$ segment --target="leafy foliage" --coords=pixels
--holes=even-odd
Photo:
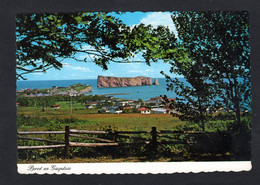
[[[30,107],[34,106],[39,107],[50,107],[50,106],[55,104],[56,102],[57,101],[62,99],[63,98],[65,97],[61,96],[53,97],[55,96],[38,97],[28,97],[20,96],[16,98],[17,103],[19,103],[21,107],[22,106],[26,106]]]
[[[182,75],[189,84],[187,87],[177,79],[173,79],[168,75],[162,72],[167,78],[169,90],[174,90],[181,98],[176,105],[181,116],[185,116],[188,120],[193,119],[195,122],[199,120],[204,122],[207,107],[216,108],[223,107],[227,110],[233,110],[236,114],[236,119],[239,125],[241,112],[251,108],[248,103],[251,101],[250,80],[250,66],[249,59],[250,51],[249,42],[248,13],[243,11],[229,12],[220,11],[218,12],[177,12],[173,14],[172,18],[178,32],[179,43],[183,48],[186,54],[180,58],[172,57],[172,67],[170,70],[171,73]],[[169,57],[165,59],[169,62]]]
[[[122,21],[111,16],[105,13],[85,13],[63,14],[62,13],[50,14],[42,13],[44,14],[18,14],[16,18],[17,20],[17,27],[16,31],[17,41],[16,43],[17,47],[17,78],[23,78],[23,75],[32,72],[44,72],[50,68],[61,69],[62,67],[62,60],[66,58],[72,58],[78,61],[92,61],[104,69],[107,69],[107,63],[117,58],[123,59],[130,56],[132,54],[126,49],[127,43],[127,39],[130,32],[130,27],[126,26]],[[82,60],[76,57],[77,52],[86,54],[86,58]]]

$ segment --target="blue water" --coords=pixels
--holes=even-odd
[[[162,95],[166,95],[170,98],[175,98],[176,96],[175,92],[170,92],[166,90],[166,79],[164,78],[158,78],[159,84],[158,86],[154,85],[148,86],[123,87],[105,88],[97,88],[97,80],[95,79],[77,80],[60,80],[38,81],[18,81],[17,84],[17,90],[30,88],[31,89],[37,89],[52,88],[52,86],[64,87],[79,83],[86,85],[87,84],[92,86],[93,93],[88,93],[86,94],[93,95],[111,94],[118,93],[130,93],[132,94],[122,95],[112,95],[117,98],[128,99],[137,100],[140,98],[145,101],[150,99],[150,98]],[[154,82],[154,79],[152,79],[152,82]]]

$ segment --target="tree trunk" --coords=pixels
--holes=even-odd
[[[236,120],[239,127],[241,127],[241,123],[240,112],[240,107],[239,102],[240,104],[240,99],[238,89],[238,82],[236,77],[232,78],[234,79],[234,94],[235,92],[234,97],[234,105],[236,116]]]
[[[202,130],[205,131],[205,126],[203,114],[203,110],[202,110],[200,96],[198,96],[199,107],[200,117],[200,121],[202,126]]]
[[[241,128],[241,117],[240,110],[239,101],[237,98],[235,101],[235,107],[236,119],[237,123]]]

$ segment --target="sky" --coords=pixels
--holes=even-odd
[[[123,64],[111,62],[108,65],[108,70],[102,70],[102,68],[91,62],[77,62],[72,59],[66,59],[62,62],[64,67],[60,70],[54,69],[50,69],[45,73],[32,73],[25,76],[28,80],[64,80],[87,79],[97,79],[98,75],[106,76],[127,77],[145,76],[153,78],[163,78],[164,76],[160,74],[160,70],[161,71],[169,72],[171,65],[163,62],[153,63],[149,66],[144,63],[125,63]],[[155,27],[161,25],[168,26],[170,30],[177,34],[175,27],[171,18],[171,12],[145,12],[147,13],[139,12],[127,12],[120,15],[115,15],[119,18],[127,25],[132,26],[142,23],[147,25],[150,24]],[[134,60],[142,60],[141,55],[136,55]],[[82,54],[77,56],[82,59],[86,57]]]

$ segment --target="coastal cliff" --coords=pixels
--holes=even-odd
[[[152,85],[152,81],[150,77],[145,77],[141,76],[135,77],[118,77],[108,76],[110,77],[104,76],[98,76],[97,88],[98,87],[120,87],[137,86],[143,86]]]

